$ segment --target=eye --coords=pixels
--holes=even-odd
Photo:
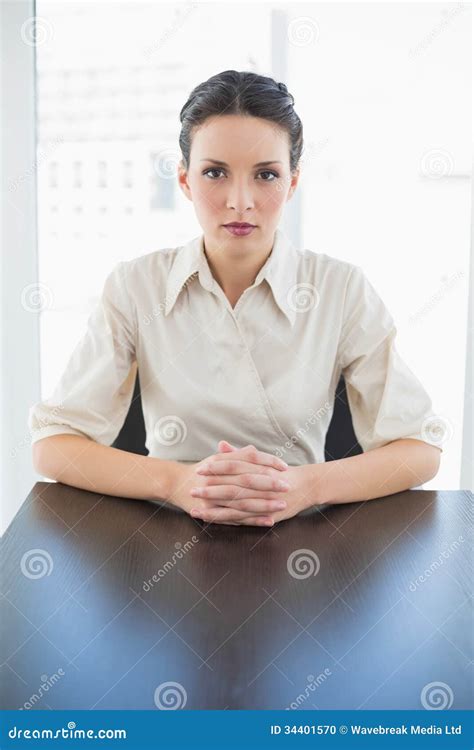
[[[274,181],[274,180],[279,178],[279,174],[272,170],[264,170],[259,173],[259,175],[270,175],[272,179],[263,179],[263,181],[268,182]],[[209,168],[201,173],[205,176],[209,176],[211,180],[217,179],[209,173],[225,173],[223,169],[219,168]]]
[[[276,179],[279,177],[278,173],[275,172],[270,170],[265,170],[259,173],[261,175],[263,174],[272,175],[272,177]],[[266,179],[262,181],[265,181],[270,182],[275,180],[273,179]]]
[[[204,175],[208,175],[208,173],[213,172],[223,172],[223,170],[219,168],[210,168],[201,173]],[[214,179],[212,176],[211,179]]]

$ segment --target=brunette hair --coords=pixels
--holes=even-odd
[[[288,133],[290,144],[290,170],[293,174],[297,167],[303,150],[303,130],[301,121],[294,109],[294,99],[284,83],[280,83],[269,77],[245,71],[226,70],[197,85],[191,92],[188,99],[180,111],[180,121],[182,125],[179,140],[185,168],[189,169],[192,134],[193,129],[203,123],[207,118],[222,115],[239,115],[259,117],[271,122]]]

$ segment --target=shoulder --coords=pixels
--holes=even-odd
[[[376,319],[388,321],[387,325],[393,325],[393,320],[390,312],[370,278],[362,267],[355,263],[320,252],[305,249],[297,251],[298,261],[297,283],[302,285],[309,284],[317,291],[320,299],[324,300],[324,304],[321,308],[335,316],[342,310],[342,320],[360,318],[365,315],[368,320]]]
[[[359,277],[364,275],[361,267],[353,263],[322,252],[318,252],[308,249],[296,250],[298,273],[298,281],[308,281],[315,284],[318,288],[336,290],[345,292],[354,277]]]
[[[148,253],[142,254],[132,259],[117,262],[109,274],[109,278],[115,279],[119,283],[123,283],[129,292],[139,292],[151,287],[156,291],[161,289],[163,285],[166,286],[166,282],[170,271],[176,257],[183,246],[178,246],[174,247],[164,247]]]

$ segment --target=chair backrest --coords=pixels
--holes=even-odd
[[[328,429],[325,442],[325,460],[329,461],[363,453],[354,432],[351,414],[347,399],[347,394],[344,379],[342,375],[336,388],[334,411]],[[143,455],[148,455],[148,451],[145,446],[146,434],[140,392],[139,376],[137,372],[132,401],[124,423],[112,446],[127,451]]]
[[[333,415],[327,430],[324,450],[326,462],[333,460],[340,459],[363,453],[362,449],[358,442],[355,434],[349,405],[344,377],[341,375],[336,389]]]
[[[149,451],[145,446],[146,434],[140,391],[139,373],[137,373],[131,404],[123,425],[112,446],[126,451],[142,455],[148,455]]]

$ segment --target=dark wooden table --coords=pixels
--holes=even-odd
[[[380,499],[312,510],[269,529],[204,524],[170,507],[148,502],[102,496],[55,483],[38,482],[3,537],[2,590],[2,707],[8,709],[155,709],[160,707],[194,709],[419,709],[428,701],[456,709],[473,708],[472,494],[464,491],[408,491]]]

